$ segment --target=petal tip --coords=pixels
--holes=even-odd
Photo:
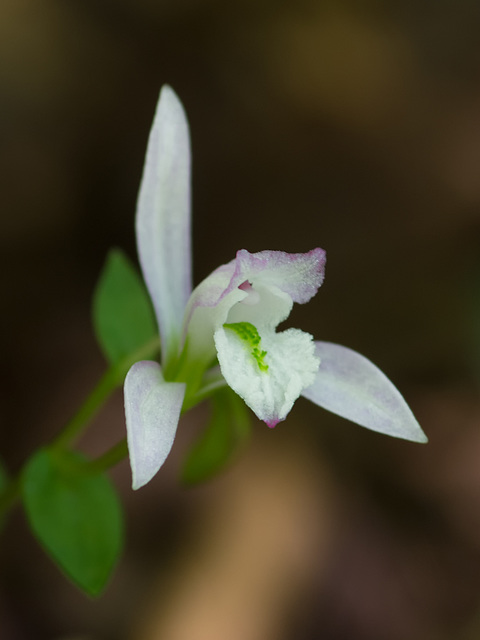
[[[165,84],[161,87],[160,91],[158,104],[165,105],[166,109],[175,110],[179,113],[185,118],[185,112],[181,101],[176,93],[173,89],[169,84]]]
[[[132,474],[132,489],[137,490],[149,482],[162,466],[173,445],[185,392],[185,383],[164,382],[159,363],[150,361],[139,361],[132,366],[126,376],[124,387],[126,425],[128,449]]]
[[[283,420],[279,419],[275,418],[277,419],[265,420],[264,421],[269,428],[272,429],[276,427],[278,423],[282,421]]]
[[[134,478],[132,478],[132,490],[136,491],[144,486],[148,483],[148,480],[141,482],[143,481],[138,481]]]
[[[413,437],[412,437],[411,441],[414,442],[421,444],[426,444],[430,441],[426,435],[420,427],[418,425],[419,432]]]

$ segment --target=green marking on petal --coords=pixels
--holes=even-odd
[[[260,345],[261,339],[257,329],[254,325],[248,322],[240,322],[236,323],[227,323],[222,326],[233,331],[248,345],[251,354],[257,363],[260,370],[264,372],[268,371],[268,365],[264,362],[264,358],[267,354],[267,351],[261,350]]]

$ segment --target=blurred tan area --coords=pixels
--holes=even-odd
[[[480,140],[480,5],[472,0],[335,1],[101,0],[3,0],[0,6],[0,243],[3,348],[0,454],[14,473],[32,450],[56,434],[105,369],[90,326],[90,297],[109,247],[120,246],[135,258],[133,218],[146,140],[160,86],[168,82],[184,101],[192,132],[195,282],[232,257],[237,249],[304,251],[320,246],[328,252],[326,280],[316,299],[294,311],[290,322],[322,339],[346,344],[371,358],[399,386],[429,437],[429,445],[412,445],[367,432],[300,399],[286,422],[271,431],[255,420],[251,445],[228,471],[203,487],[185,489],[177,481],[183,458],[208,416],[204,407],[183,418],[173,453],[154,481],[134,495],[126,461],[111,473],[126,506],[126,551],[104,596],[92,602],[67,582],[29,535],[21,509],[7,522],[0,545],[0,636],[1,640],[472,640],[480,637]],[[81,445],[94,456],[105,450],[125,434],[120,392],[103,411]]]

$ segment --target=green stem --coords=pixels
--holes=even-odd
[[[111,468],[121,461],[127,456],[128,452],[127,440],[124,438],[105,453],[97,459],[91,461],[88,465],[88,469],[93,473],[101,473]]]
[[[159,338],[155,339],[146,344],[139,349],[109,368],[100,380],[98,384],[90,394],[84,403],[53,442],[51,445],[57,449],[64,449],[71,445],[74,441],[85,429],[88,424],[115,389],[122,384],[127,373],[131,365],[138,361],[155,355],[159,348]]]
[[[99,382],[76,413],[50,445],[57,450],[64,450],[71,447],[74,442],[84,431],[92,419],[114,390],[122,384],[129,369],[135,362],[155,357],[158,353],[160,344],[159,338],[155,338],[108,369]],[[92,461],[91,466],[92,471],[99,472],[108,469],[126,456],[127,452],[126,440],[123,440],[96,460]],[[21,493],[21,485],[22,469],[15,478],[11,480],[0,495],[0,515],[6,513],[16,502],[19,498]]]
[[[74,441],[81,433],[110,395],[118,385],[118,377],[116,367],[112,367],[103,375],[98,384],[90,394],[84,403],[53,442],[52,446],[57,449],[64,449]]]

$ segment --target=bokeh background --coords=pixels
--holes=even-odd
[[[19,509],[7,523],[0,546],[0,638],[10,640],[472,640],[480,637],[480,124],[480,5],[472,0],[257,1],[170,0],[3,0],[0,6],[0,225],[2,372],[0,450],[11,471],[16,471],[31,450],[56,434],[101,375],[104,365],[90,326],[90,298],[108,248],[119,245],[135,259],[133,219],[147,136],[161,84],[169,83],[183,99],[192,132],[195,282],[232,257],[238,248],[306,251],[319,245],[328,251],[326,281],[315,300],[294,312],[290,322],[322,339],[346,344],[371,358],[400,387],[431,441],[424,446],[388,440],[299,400],[288,420],[271,432],[255,420],[251,445],[230,470],[205,486],[186,490],[176,480],[190,441],[200,432],[207,412],[201,407],[183,420],[173,454],[153,483],[133,495],[127,462],[112,473],[126,506],[127,550],[103,598],[92,602],[67,582],[31,538]],[[121,392],[104,409],[82,446],[95,456],[124,436]]]

